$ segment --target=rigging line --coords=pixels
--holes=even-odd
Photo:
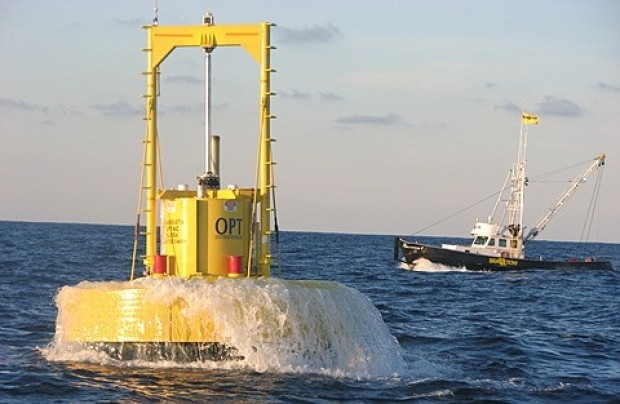
[[[159,172],[160,182],[160,189],[165,189],[164,181],[163,168],[163,162],[161,157],[161,153],[160,142],[158,141],[156,145],[157,145],[157,155]]]
[[[601,222],[599,218],[600,216],[599,210],[597,208],[596,212],[596,223],[597,227],[596,244],[595,249],[596,247],[596,256],[599,257],[600,245],[600,229],[599,227]],[[603,168],[599,173],[597,177],[597,195],[596,197],[597,203],[602,186],[602,179],[604,172],[604,166]],[[593,222],[595,219],[595,215],[593,211],[592,218]],[[598,203],[595,205],[598,206]]]
[[[280,242],[280,234],[278,220],[278,213],[276,203],[276,198],[275,175],[275,168],[272,163],[270,171],[271,172],[272,198],[274,222],[274,227],[276,246],[277,253],[277,257],[278,275],[282,277],[282,264]],[[271,161],[275,161],[273,155],[273,151],[270,146]]]
[[[589,224],[591,216],[593,202],[594,196],[594,191],[590,199],[582,227],[579,240],[579,250],[582,255],[585,251],[585,243],[589,238]],[[584,235],[586,232],[586,228],[588,228],[587,234],[584,239]]]
[[[251,277],[252,266],[254,263],[254,256],[253,251],[255,251],[256,244],[257,218],[258,202],[260,166],[260,155],[261,157],[260,145],[262,138],[262,132],[258,137],[257,157],[255,171],[255,186],[253,192],[250,225],[250,234],[248,250],[247,277]]]
[[[570,180],[534,180],[528,179],[528,184],[537,183],[535,184],[546,183],[569,183],[572,181]]]
[[[601,169],[597,174],[594,188],[587,211],[586,216],[580,237],[579,245],[578,249],[583,256],[586,252],[586,247],[585,243],[590,240],[590,235],[593,224],[594,224],[595,216],[598,212],[596,209],[602,185],[603,169]],[[599,254],[599,246],[598,239],[595,245],[596,252],[596,256],[600,255]],[[586,231],[587,226],[587,233],[584,241],[584,234]]]
[[[257,251],[255,246],[259,243],[255,243],[256,233],[256,226],[258,203],[258,196],[260,184],[260,168],[262,152],[261,149],[261,145],[263,141],[263,134],[262,130],[259,130],[256,159],[255,174],[255,186],[253,194],[252,207],[250,223],[250,234],[247,269],[247,277],[251,277],[251,271],[253,263],[253,250]],[[266,107],[266,103],[265,98],[261,100],[260,122],[262,126],[266,117],[265,109]],[[262,207],[262,200],[261,202],[261,209]],[[258,261],[257,257],[256,261]]]
[[[598,172],[597,176],[597,180],[595,184],[595,190],[594,203],[591,215],[590,222],[590,228],[588,232],[588,239],[590,239],[590,232],[595,220],[595,215],[598,211],[598,202],[601,189],[602,185],[602,180],[604,172],[604,166],[603,169]]]
[[[531,181],[535,181],[540,182],[539,179],[551,176],[552,175],[564,172],[576,167],[589,163],[593,160],[591,159],[583,161],[568,166],[549,171],[545,173],[542,173],[534,177],[529,177],[530,182]],[[568,179],[567,182],[569,181]]]
[[[138,193],[138,197],[137,216],[136,223],[134,231],[134,236],[132,252],[132,262],[130,276],[130,280],[133,280],[135,276],[135,270],[137,255],[138,244],[140,229],[140,222],[142,205],[144,180],[145,166],[144,162],[145,162],[147,150],[147,142],[146,140],[147,136],[145,134],[144,144],[144,148],[143,152]]]
[[[505,189],[496,192],[482,199],[475,202],[456,212],[425,227],[409,235],[410,236],[414,236],[419,234],[424,231],[437,225],[463,212],[491,198],[496,196],[504,191]]]
[[[596,209],[598,202],[599,195],[602,182],[602,175],[603,171],[601,169],[597,174],[594,188],[589,204],[581,235],[580,236],[580,242],[585,241],[586,242],[590,240],[590,235],[592,226],[594,221],[594,217]],[[588,227],[586,235],[584,241],[584,235],[586,226]]]
[[[596,189],[594,199],[594,203],[592,211],[590,218],[590,225],[588,231],[588,240],[590,240],[590,234],[595,221],[595,215],[598,214],[598,201],[600,193],[602,182],[602,173],[601,171],[597,177],[597,180],[595,185]],[[598,242],[598,237],[596,241]]]
[[[596,183],[595,188],[591,196],[585,218],[584,223],[584,230],[587,224],[587,231],[585,234],[584,242],[588,242],[590,239],[591,228],[593,220],[593,216],[595,208],[596,200]],[[583,235],[584,231],[582,231],[582,239]]]

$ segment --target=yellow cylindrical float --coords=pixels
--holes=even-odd
[[[179,191],[164,191],[160,196],[161,204],[161,241],[160,254],[168,257],[168,274],[184,278],[195,276],[229,276],[229,257],[241,257],[242,268],[246,268],[251,253],[250,246],[252,215],[252,190],[218,190],[208,191],[204,197],[179,195]]]

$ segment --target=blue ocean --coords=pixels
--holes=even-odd
[[[566,271],[478,272],[435,266],[414,270],[392,260],[393,236],[295,232],[280,233],[281,266],[274,267],[273,273],[286,280],[313,279],[341,283],[337,303],[353,314],[348,318],[332,318],[332,326],[344,330],[337,357],[313,367],[311,362],[284,367],[232,367],[216,363],[201,367],[194,364],[167,365],[121,362],[52,355],[58,310],[56,297],[63,286],[89,281],[127,281],[131,265],[133,226],[121,226],[12,222],[0,222],[0,302],[0,402],[311,402],[491,402],[514,403],[532,402],[603,403],[620,402],[620,244],[588,245],[591,254],[612,260],[613,271]],[[534,256],[581,256],[578,243],[533,241],[528,252]],[[385,354],[377,358],[378,346],[369,346],[361,351],[375,355],[351,360],[352,333],[367,333],[368,345],[383,344]],[[359,311],[377,314],[378,321],[358,330]],[[457,242],[462,240],[417,237],[420,242]]]

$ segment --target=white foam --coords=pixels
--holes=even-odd
[[[465,272],[468,270],[464,267],[453,267],[435,263],[425,258],[420,258],[415,260],[412,265],[402,264],[404,265],[403,269],[422,272]]]
[[[397,341],[389,332],[378,311],[369,299],[356,290],[335,282],[315,281],[290,281],[272,278],[255,280],[247,279],[235,280],[221,279],[213,283],[197,280],[186,281],[175,279],[158,280],[146,279],[130,282],[83,282],[73,287],[84,288],[121,289],[139,286],[149,289],[144,298],[171,302],[180,297],[188,303],[185,314],[191,316],[193,311],[207,311],[218,314],[214,317],[216,329],[223,330],[223,343],[236,347],[244,359],[239,361],[194,363],[186,364],[159,362],[155,364],[138,361],[124,362],[121,366],[173,366],[227,369],[242,368],[262,372],[318,373],[332,376],[364,379],[402,375],[406,368]],[[104,355],[77,348],[73,345],[63,343],[58,336],[43,353],[49,361],[71,361],[109,364],[118,362]],[[63,303],[63,289],[55,299],[60,313]],[[62,329],[62,324],[57,324],[57,332]]]

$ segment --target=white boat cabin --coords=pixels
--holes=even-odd
[[[519,230],[510,232],[511,234],[506,235],[501,232],[502,228],[497,224],[482,222],[476,222],[470,235],[474,236],[471,245],[464,245],[442,244],[442,248],[494,257],[519,258],[523,258],[523,245]]]

